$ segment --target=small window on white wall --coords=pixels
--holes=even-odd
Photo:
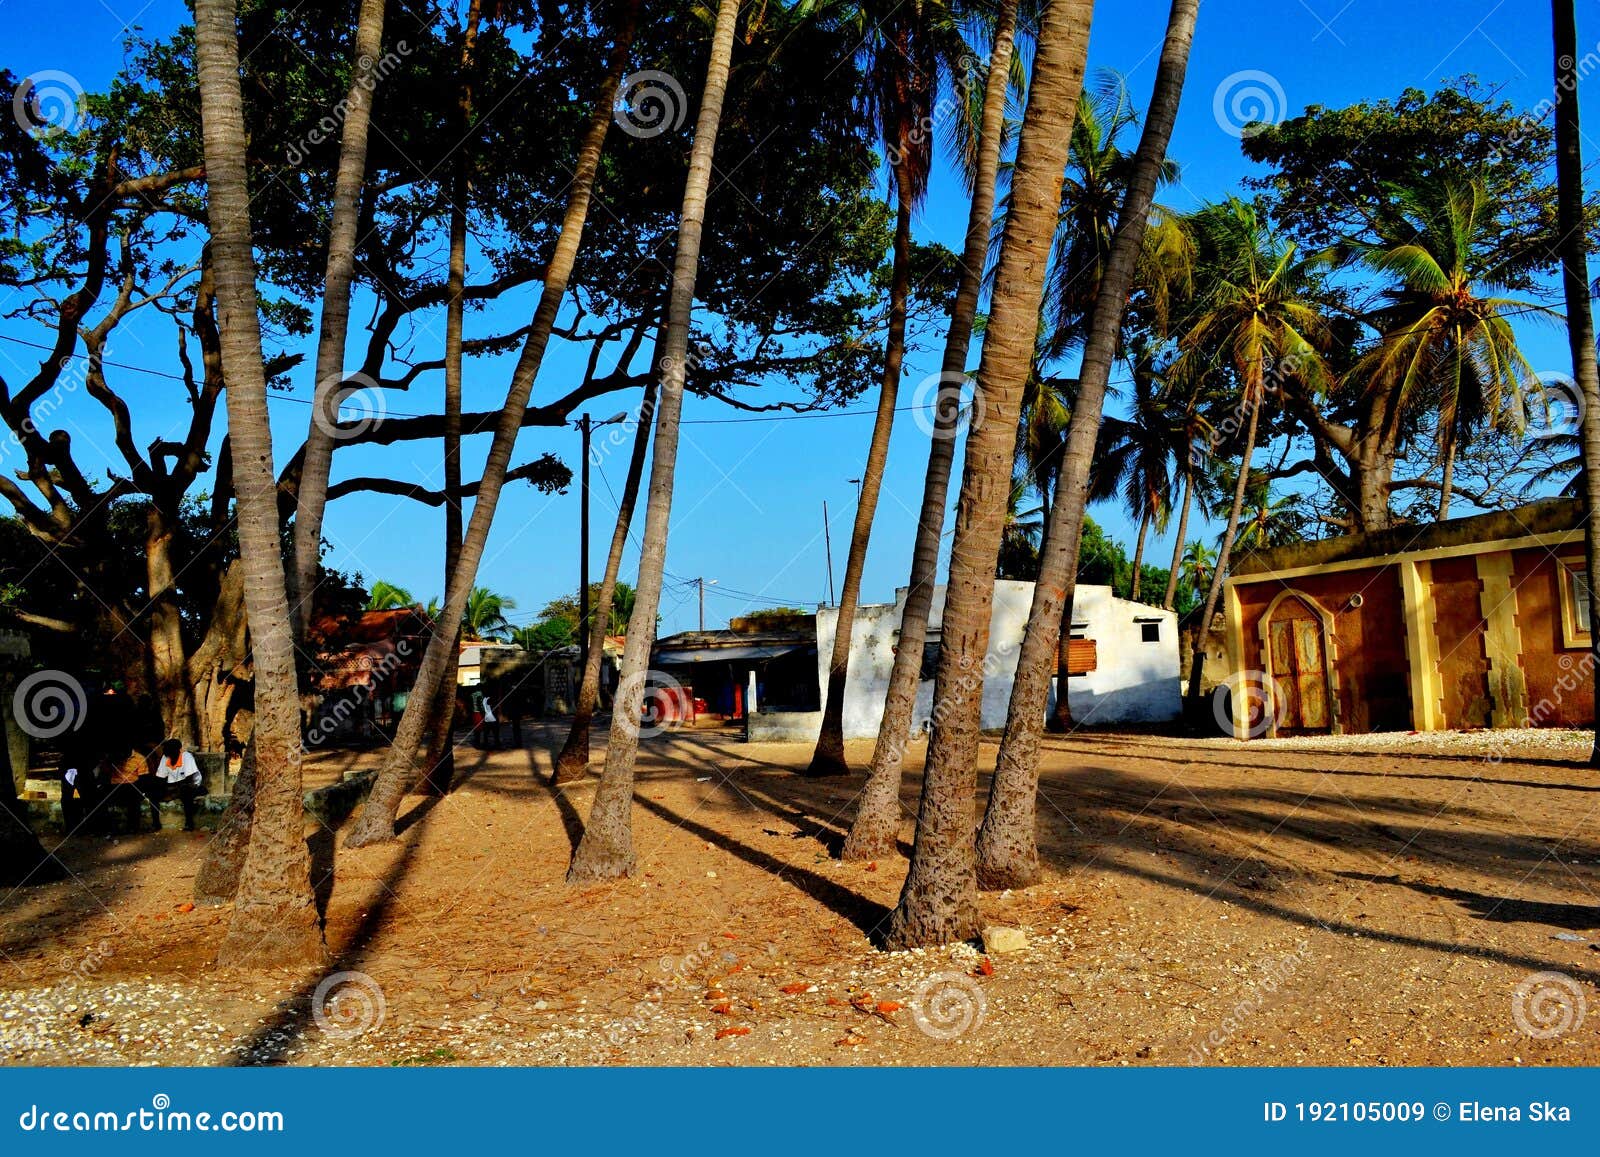
[[[1158,643],[1161,639],[1159,622],[1144,622],[1140,623],[1142,643]]]

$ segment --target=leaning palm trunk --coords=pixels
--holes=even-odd
[[[237,522],[254,667],[257,753],[253,824],[230,923],[218,955],[220,964],[270,967],[318,961],[326,955],[312,891],[302,803],[299,703],[292,625],[281,546],[252,249],[235,0],[198,0],[195,7],[195,32],[212,250],[220,324],[220,353],[228,386],[226,396],[237,505]]]
[[[840,855],[846,860],[871,860],[891,853],[895,847],[900,819],[900,791],[904,751],[912,724],[933,597],[968,353],[978,306],[991,223],[1016,20],[1016,0],[1002,0],[986,82],[972,198],[960,274],[944,353],[922,502],[904,611],[884,708],[871,765],[857,813]]]
[[[912,204],[909,179],[903,172],[897,177],[898,205],[889,306],[889,327],[877,409],[853,525],[851,543],[838,605],[821,728],[812,759],[804,774],[814,776],[842,775],[848,773],[843,740],[843,713],[850,649],[863,571],[889,447],[904,356],[907,307],[910,285],[910,235]]]
[[[1012,462],[1023,391],[1032,363],[1046,271],[1058,214],[1068,147],[1081,92],[1093,7],[1092,0],[1053,0],[1041,19],[1031,84],[1014,168],[1011,209],[1006,221],[976,388],[975,420],[968,435],[943,614],[930,743],[921,790],[915,839],[908,875],[884,937],[886,946],[895,949],[944,943],[975,936],[979,923],[973,830],[981,704],[996,568],[1010,488]]]
[[[1139,601],[1141,592],[1143,559],[1151,520],[1151,513],[1148,507],[1141,514],[1136,542],[1135,554],[1132,563],[1132,571],[1130,599],[1135,602]]]
[[[977,842],[979,883],[986,888],[1025,886],[1038,878],[1035,827],[1038,755],[1052,668],[1060,665],[1063,608],[1075,590],[1078,555],[1089,480],[1105,393],[1152,201],[1178,109],[1200,0],[1173,0],[1152,96],[1107,264],[1094,302],[1055,501],[1049,517],[1041,565],[1015,675],[994,779]],[[1058,703],[1068,699],[1065,679],[1057,689]]]
[[[399,804],[418,774],[416,758],[440,683],[452,674],[456,660],[455,633],[449,626],[460,622],[474,584],[523,416],[578,252],[604,141],[612,119],[615,96],[627,52],[614,52],[582,140],[561,229],[548,264],[541,296],[497,424],[462,546],[459,566],[451,578],[440,620],[446,627],[433,631],[390,752],[367,800],[346,839],[347,847],[359,847],[392,839]]]
[[[464,145],[454,152],[446,293],[447,305],[444,365],[444,418],[443,463],[445,524],[444,545],[444,582],[447,587],[459,563],[463,533],[463,507],[460,454],[461,446],[464,304],[468,200],[471,192],[470,163],[471,150]],[[454,777],[454,743],[455,679],[442,678],[433,700],[427,731],[429,739],[422,785],[429,795],[447,795]],[[461,82],[457,105],[458,131],[466,138],[471,131],[473,93],[472,76],[473,52],[481,14],[480,0],[469,0],[461,57]],[[456,648],[459,653],[459,628],[456,628]]]
[[[1181,563],[1193,495],[1193,474],[1191,470],[1185,473],[1184,490],[1168,581],[1162,604],[1164,610],[1174,610]]]
[[[649,493],[634,607],[630,617],[619,684],[615,694],[605,764],[587,824],[566,875],[569,883],[628,875],[634,863],[631,833],[633,783],[643,701],[660,600],[695,286],[714,151],[729,74],[740,0],[720,0],[699,113],[697,118],[680,219],[680,228],[669,294],[666,331],[660,346],[660,401],[657,409]]]
[[[365,178],[369,126],[374,93],[378,80],[385,7],[384,0],[362,0],[359,10],[351,84],[346,99],[328,242],[312,411],[297,492],[292,576],[289,589],[297,637],[303,637],[312,619],[316,579],[340,396],[344,380],[344,363],[363,182]]]
[[[1438,522],[1448,519],[1451,502],[1457,445],[1457,438],[1453,434],[1446,439],[1440,494],[1437,517]]]
[[[1573,0],[1553,0],[1556,91],[1555,124],[1560,247],[1570,346],[1575,378],[1584,402],[1580,434],[1582,450],[1584,494],[1589,514],[1586,524],[1586,580],[1592,585],[1600,571],[1600,536],[1596,529],[1596,518],[1600,516],[1600,370],[1596,364],[1594,324],[1591,309],[1587,265],[1578,92],[1578,57]],[[1600,631],[1591,631],[1591,671],[1600,670]],[[1590,760],[1591,766],[1600,766],[1600,710],[1596,713],[1596,738]],[[1600,708],[1600,678],[1595,678],[1596,705]]]
[[[1190,674],[1184,707],[1185,718],[1195,725],[1200,724],[1201,683],[1211,622],[1216,613],[1238,531],[1245,499],[1250,464],[1255,446],[1260,408],[1263,403],[1259,389],[1249,389],[1249,415],[1239,472],[1228,520],[1211,576],[1201,618],[1196,625]]]
[[[590,753],[590,733],[593,715],[597,704],[604,647],[618,575],[636,504],[656,401],[657,385],[652,380],[646,386],[637,421],[635,439],[599,594],[592,615],[593,623],[599,625],[598,644],[594,641],[596,633],[592,627],[573,722],[552,773],[552,784],[569,783],[586,775]]]

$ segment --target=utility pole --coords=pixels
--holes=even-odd
[[[700,632],[705,632],[705,589],[709,581],[702,576],[692,581],[698,585],[699,599],[699,628]],[[718,580],[710,579],[708,585],[717,585]]]
[[[828,507],[825,499],[823,503],[825,548],[827,561],[827,568],[829,591],[829,606],[833,605],[835,600],[834,591],[834,582],[831,558],[831,540],[829,526]]]
[[[590,588],[589,567],[590,545],[590,451],[592,424],[590,416],[585,412],[578,420],[582,443],[581,466],[581,498],[579,624],[579,671],[586,670],[590,643]]]

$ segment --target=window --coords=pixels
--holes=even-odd
[[[1561,559],[1559,584],[1564,646],[1570,648],[1591,646],[1591,592],[1585,563],[1580,559]]]
[[[1155,643],[1160,641],[1160,622],[1142,622],[1140,626],[1142,643]]]

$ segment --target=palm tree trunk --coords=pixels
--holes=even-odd
[[[235,0],[196,0],[195,33],[212,249],[237,507],[237,521],[254,666],[257,755],[254,818],[231,921],[217,957],[221,965],[272,967],[321,961],[326,955],[312,891],[301,798],[300,719],[293,632],[282,553],[253,260]]]
[[[1060,645],[1061,639],[1070,642],[1075,597],[1075,580],[1068,587],[1063,598],[1057,632],[1058,641],[1055,676],[1056,700],[1053,708],[1045,722],[1046,729],[1053,734],[1066,734],[1074,730],[1076,725],[1071,712],[1069,696],[1070,662],[1070,647]]]
[[[1556,94],[1555,121],[1559,234],[1570,349],[1574,367],[1574,378],[1585,400],[1580,432],[1582,450],[1584,494],[1589,515],[1586,521],[1586,575],[1592,589],[1600,572],[1600,537],[1595,524],[1600,514],[1600,370],[1597,365],[1587,263],[1578,90],[1578,57],[1573,0],[1553,0]],[[1591,766],[1600,766],[1600,676],[1594,680],[1596,701],[1596,737],[1590,760]],[[1600,671],[1600,630],[1591,630],[1590,672]]]
[[[351,84],[346,99],[329,234],[312,410],[297,491],[293,563],[289,589],[297,637],[303,636],[312,619],[316,579],[341,386],[345,378],[344,363],[362,188],[365,178],[369,127],[380,58],[385,10],[385,0],[362,0],[358,16]]]
[[[977,844],[978,876],[982,888],[1025,886],[1038,878],[1035,827],[1038,751],[1044,723],[1052,659],[1059,673],[1070,646],[1062,648],[1063,610],[1075,591],[1079,548],[1090,474],[1109,374],[1118,349],[1124,315],[1156,185],[1179,107],[1200,0],[1173,0],[1149,109],[1118,220],[1119,224],[1092,310],[1055,504],[1051,508],[1037,581],[1008,706],[1008,718]],[[1059,678],[1058,705],[1068,700],[1067,679]]]
[[[848,774],[843,738],[843,711],[854,617],[858,605],[863,571],[893,427],[904,354],[908,295],[910,291],[911,198],[907,176],[897,178],[898,204],[889,305],[889,325],[878,404],[853,525],[851,542],[838,605],[821,728],[813,757],[804,774],[812,777]]]
[[[996,23],[983,104],[976,171],[959,279],[941,369],[941,378],[906,601],[882,717],[868,777],[855,818],[840,855],[844,860],[873,860],[895,850],[900,818],[900,792],[904,749],[910,735],[937,572],[967,357],[980,298],[993,210],[1016,20],[1016,0],[1002,0]]]
[[[613,114],[613,103],[627,55],[620,36],[598,92],[578,154],[561,229],[547,267],[543,290],[497,424],[464,540],[459,565],[448,584],[441,622],[452,625],[460,622],[476,578],[521,423],[580,245],[604,142]],[[456,659],[454,634],[448,627],[434,632],[421,662],[412,692],[389,753],[370,794],[346,839],[346,847],[359,847],[392,839],[398,806],[418,773],[416,758],[438,686],[448,675],[453,681]],[[637,9],[630,4],[623,23],[630,24]]]
[[[593,622],[599,626],[597,641],[593,630],[580,686],[573,722],[552,773],[552,783],[558,785],[574,781],[587,774],[590,752],[590,733],[593,714],[597,704],[604,647],[619,570],[639,491],[651,424],[656,408],[657,386],[653,380],[646,385],[638,417],[634,443],[598,599],[593,610]]]
[[[1184,490],[1168,582],[1162,605],[1163,609],[1170,610],[1174,609],[1181,564],[1193,494],[1194,471],[1190,470],[1185,475]]]
[[[1446,443],[1437,519],[1442,522],[1448,518],[1452,492],[1454,465],[1456,454],[1456,438],[1450,437]]]
[[[468,204],[471,190],[470,149],[464,144],[454,152],[447,280],[447,309],[444,366],[444,426],[443,455],[445,529],[444,548],[444,583],[447,587],[459,563],[463,533],[461,446],[464,304]],[[427,729],[429,740],[423,789],[429,795],[442,796],[448,793],[454,778],[454,741],[453,730],[456,695],[455,679],[441,678]],[[460,61],[461,79],[457,105],[458,131],[464,142],[471,131],[473,95],[472,77],[473,53],[481,15],[481,0],[469,0]],[[456,633],[456,648],[459,653],[459,628]]]
[[[1192,722],[1198,722],[1202,693],[1200,687],[1206,652],[1205,646],[1229,567],[1232,549],[1236,541],[1248,484],[1249,468],[1255,446],[1260,408],[1263,403],[1259,400],[1249,406],[1250,413],[1239,471],[1228,521],[1211,577],[1202,615],[1196,627],[1190,676],[1185,703],[1185,717]]]
[[[694,293],[715,146],[729,75],[740,0],[720,0],[686,180],[661,358],[660,403],[657,410],[650,484],[634,608],[629,622],[619,685],[615,694],[605,765],[585,830],[568,869],[568,883],[628,875],[634,863],[631,833],[633,782],[643,696],[656,631],[673,488]]]
[[[1141,515],[1137,537],[1135,554],[1132,563],[1132,574],[1130,596],[1131,601],[1139,601],[1141,589],[1143,559],[1151,518],[1151,512],[1148,506]]]
[[[1040,24],[1031,83],[1012,181],[1012,206],[1006,221],[978,377],[974,422],[968,435],[942,621],[931,735],[920,797],[915,841],[907,878],[884,938],[887,947],[897,949],[945,943],[975,936],[979,922],[973,819],[981,714],[996,566],[1005,517],[1022,396],[1033,358],[1045,276],[1059,211],[1065,164],[1082,85],[1093,6],[1092,0],[1056,0],[1046,8]]]

